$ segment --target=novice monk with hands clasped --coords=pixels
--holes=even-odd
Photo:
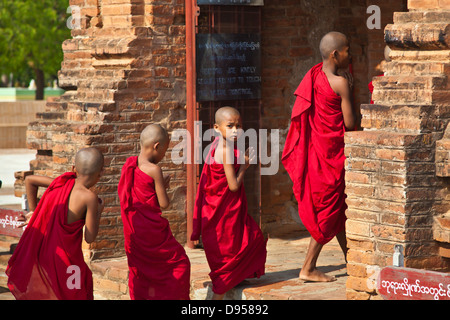
[[[246,150],[244,165],[240,166],[238,172],[235,172],[235,162],[234,164],[235,153],[234,144],[236,143],[241,131],[242,131],[240,121],[240,115],[233,110],[234,109],[224,107],[218,110],[216,117],[220,120],[214,124],[214,129],[221,134],[222,140],[223,143],[218,143],[214,156],[214,161],[218,164],[222,164],[230,191],[234,192],[238,191],[243,181],[244,175],[250,164],[255,162],[256,158],[255,150],[251,147]]]
[[[334,277],[324,274],[316,268],[317,259],[323,246],[336,236],[346,258],[347,249],[345,229],[346,215],[345,173],[344,136],[345,130],[354,130],[358,124],[356,113],[352,105],[351,92],[348,79],[338,75],[349,66],[350,60],[348,39],[344,34],[337,32],[330,32],[323,37],[320,43],[320,50],[323,62],[310,69],[295,92],[296,98],[291,117],[291,123],[282,156],[282,161],[293,182],[293,190],[297,200],[299,213],[302,222],[312,236],[304,263],[299,275],[300,279],[306,281],[335,281]]]
[[[199,240],[201,234],[206,257],[211,271],[209,275],[212,281],[213,300],[220,300],[224,298],[225,293],[247,278],[259,277],[264,274],[266,257],[266,241],[259,227],[247,211],[247,203],[243,181],[245,171],[256,158],[255,152],[250,149],[246,153],[244,162],[236,144],[241,132],[241,120],[239,112],[235,109],[230,107],[223,107],[216,112],[214,128],[216,132],[220,134],[211,145],[200,179],[193,216],[193,232],[190,240]]]

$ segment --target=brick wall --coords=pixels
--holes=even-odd
[[[68,91],[58,99],[47,102],[46,111],[38,114],[38,119],[28,126],[28,146],[38,151],[37,158],[30,163],[30,169],[36,173],[56,176],[71,169],[76,151],[85,146],[92,146],[101,150],[105,156],[105,173],[95,189],[105,201],[105,207],[97,240],[90,245],[84,244],[84,251],[87,257],[93,259],[113,257],[123,255],[123,236],[117,188],[121,168],[127,157],[139,154],[139,133],[150,122],[159,123],[168,129],[169,133],[175,128],[185,128],[186,123],[185,98],[185,50],[184,1],[104,0],[71,0],[69,4],[81,6],[81,29],[72,31],[72,37],[63,43],[64,58],[59,75],[59,85]],[[175,166],[166,159],[162,163],[163,170],[173,175],[168,193],[172,204],[163,212],[170,221],[173,231],[179,241],[184,242],[186,237],[185,214],[185,169],[181,166]]]
[[[436,7],[439,1],[410,1],[408,3],[410,12],[394,13],[394,23],[385,27],[385,40],[392,49],[391,55],[392,61],[386,65],[385,76],[374,80],[375,89],[373,97],[375,105],[361,105],[363,132],[346,133],[346,139],[348,212],[347,233],[349,247],[347,293],[348,299],[377,299],[377,292],[373,281],[379,268],[391,265],[394,244],[401,244],[404,249],[406,267],[436,270],[450,270],[450,261],[443,253],[442,247],[437,241],[436,220],[450,209],[448,198],[448,180],[436,173],[436,148],[450,119],[449,62],[448,50],[450,42],[445,36],[449,27],[449,12],[446,6]]]

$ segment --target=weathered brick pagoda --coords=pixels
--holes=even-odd
[[[409,12],[394,12],[394,23],[385,27],[385,40],[392,50],[390,54],[392,61],[386,64],[385,75],[374,80],[374,105],[361,105],[363,132],[347,133],[346,138],[348,212],[347,233],[349,244],[347,298],[366,299],[377,294],[370,277],[376,277],[376,268],[392,265],[392,255],[396,244],[403,245],[404,267],[450,271],[450,229],[449,158],[450,80],[450,1],[429,1],[409,0],[408,5]]]

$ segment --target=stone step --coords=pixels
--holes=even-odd
[[[426,10],[428,11],[421,11],[399,12],[394,12],[394,24],[409,23],[429,23],[446,22],[450,21],[450,12],[438,10],[440,11]]]
[[[448,90],[450,87],[449,83],[445,74],[423,75],[416,75],[394,74],[386,75],[379,77],[374,78],[373,83],[375,90],[390,90],[388,89],[397,90],[441,90]]]
[[[389,47],[403,49],[407,48],[409,49],[416,50],[419,48],[427,50],[444,50],[448,47],[450,40],[443,35],[447,34],[450,25],[448,20],[440,22],[429,23],[415,20],[417,21],[395,24],[388,24],[385,29],[385,40]],[[448,13],[446,15],[448,19]]]
[[[392,61],[385,64],[384,69],[384,75],[392,75],[415,76],[442,76],[450,71],[450,63],[442,61],[413,61],[415,62],[407,61]]]
[[[101,300],[129,300],[128,285],[128,267],[126,258],[121,258],[121,259],[97,261],[91,262],[90,267],[93,273],[94,291],[94,298]]]
[[[441,115],[439,107],[433,106],[422,106],[404,104],[400,105],[362,104],[361,107],[362,121],[361,125],[366,129],[388,130],[392,131],[408,133],[417,133],[432,132],[438,130],[443,130],[445,122],[445,114]]]

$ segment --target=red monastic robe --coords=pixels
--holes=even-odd
[[[123,167],[118,187],[124,232],[125,248],[128,260],[129,272],[129,290],[131,299],[136,300],[189,300],[190,282],[190,262],[183,247],[177,242],[172,233],[167,219],[162,216],[155,189],[155,183],[153,179],[138,168],[138,157],[129,157]]]
[[[340,232],[344,230],[346,218],[345,213],[347,206],[345,202],[346,197],[345,188],[344,122],[341,107],[341,98],[332,89],[325,74],[322,70],[322,62],[312,68],[305,76],[296,91],[296,100],[292,111],[291,122],[282,157],[282,162],[293,182],[293,190],[298,203],[299,214],[303,224],[318,243],[325,244]]]
[[[93,285],[92,274],[84,260],[81,246],[83,234],[84,219],[67,224],[68,205],[69,197],[75,182],[76,174],[70,172],[62,175],[55,179],[44,193],[27,226],[15,250],[8,263],[6,271],[8,278],[8,287],[16,298],[22,300],[45,300],[49,299],[74,300],[93,300]]]
[[[190,240],[198,240],[201,234],[206,257],[211,271],[209,275],[212,281],[214,293],[223,294],[228,291],[247,278],[259,277],[265,273],[266,249],[266,242],[261,230],[252,217],[247,214],[247,201],[243,183],[237,192],[230,191],[224,170],[223,164],[219,164],[214,161],[214,154],[218,143],[223,138],[216,138],[212,145],[201,175],[195,205],[193,219],[193,232]],[[237,174],[240,166],[237,162],[239,155],[235,149],[235,169]]]

